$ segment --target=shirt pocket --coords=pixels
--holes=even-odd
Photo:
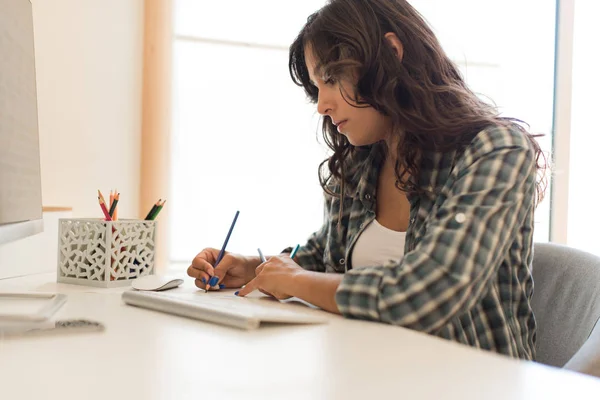
[[[328,242],[324,251],[324,260],[326,268],[326,272],[331,272],[342,273],[346,271],[346,261],[344,253],[340,248],[336,246],[332,246],[332,242]]]

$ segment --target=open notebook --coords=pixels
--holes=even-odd
[[[158,292],[129,290],[122,293],[122,299],[126,304],[205,321],[243,329],[257,329],[262,322],[296,324],[318,324],[327,322],[327,317],[320,312],[303,306],[288,304],[263,298],[236,297],[230,292],[213,292],[205,293],[201,291],[189,292],[170,291],[164,292]]]

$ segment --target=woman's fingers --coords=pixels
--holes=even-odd
[[[249,282],[242,288],[237,292],[235,294],[238,296],[243,297],[249,294],[258,288],[259,284],[259,277],[256,277]]]
[[[255,270],[255,275],[258,276],[262,271],[264,267],[264,265],[267,263],[263,263],[259,265]]]
[[[203,271],[207,273],[208,275],[213,276],[214,274],[214,268],[212,263],[214,262],[213,257],[205,251],[200,253],[193,259],[191,267],[195,269]]]

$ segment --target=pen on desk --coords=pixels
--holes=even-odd
[[[261,262],[262,263],[266,262],[267,261],[260,248],[257,249],[258,251]]]
[[[293,250],[290,255],[290,258],[293,259],[297,252],[300,246],[298,243]]]
[[[240,212],[236,210],[236,213],[225,240],[223,245],[214,264],[213,268],[216,268],[224,256],[226,248],[232,232],[235,225]],[[209,288],[213,286],[218,282],[218,277],[213,275],[207,283],[205,287],[205,293],[207,293]]]

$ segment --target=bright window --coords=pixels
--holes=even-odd
[[[318,116],[313,105],[308,104],[301,89],[292,84],[288,71],[287,49],[310,13],[322,5],[324,1],[241,0],[225,2],[189,0],[176,0],[175,7],[173,163],[171,185],[171,261],[188,261],[205,246],[220,247],[236,210],[240,210],[240,216],[228,247],[231,251],[255,255],[257,246],[270,255],[304,240],[322,224],[322,196],[317,174],[317,166],[326,156],[318,127]],[[471,87],[497,104],[504,114],[517,117],[530,123],[533,130],[549,134],[543,141],[546,150],[550,150],[553,104],[555,5],[553,1],[528,1],[506,0],[501,2],[422,0],[412,2],[433,26],[447,52],[459,65]],[[547,199],[537,211],[536,240],[548,240],[549,207]]]
[[[600,35],[600,29],[596,17],[600,11],[600,3],[592,0],[575,1],[574,35],[573,44],[572,112],[570,144],[569,193],[568,216],[568,245],[582,249],[600,256],[600,248],[595,233],[596,227],[600,225],[600,214],[595,211],[595,202],[600,196],[598,188],[598,174],[593,160],[596,159],[600,142],[600,130],[596,118],[599,104],[600,83],[597,78],[600,56],[597,50],[597,39]]]

